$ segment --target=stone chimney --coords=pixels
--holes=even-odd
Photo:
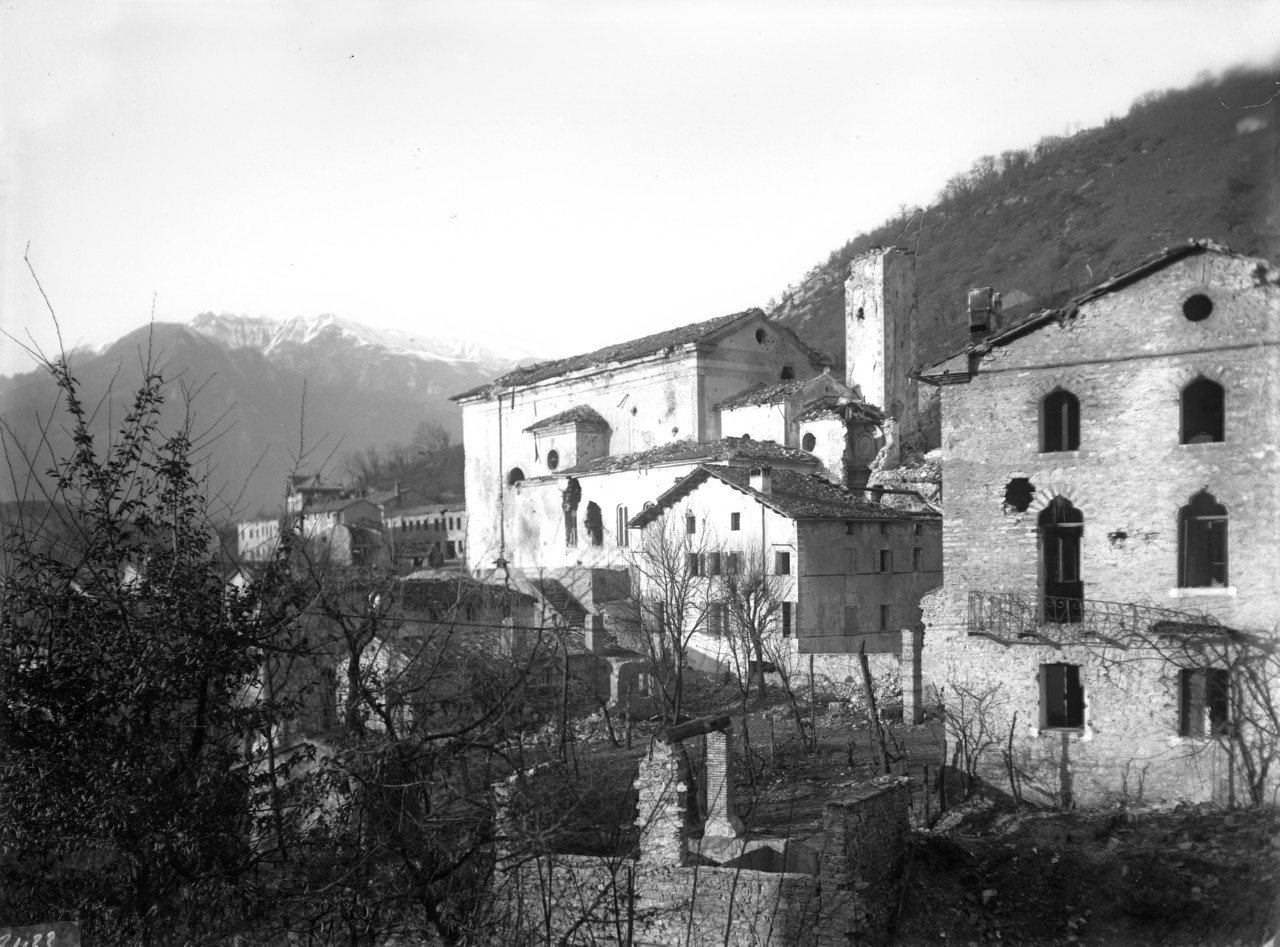
[[[916,288],[914,253],[899,248],[873,248],[851,261],[845,287],[846,319],[846,384],[860,390],[866,401],[877,406],[898,423],[899,436],[910,441],[917,430],[917,384],[908,374],[915,368]]]
[[[968,294],[968,313],[970,338],[978,338],[990,334],[998,330],[1002,311],[1002,294],[996,293],[989,287],[971,289]]]
[[[706,810],[704,822],[704,838],[712,836],[736,838],[742,834],[744,827],[741,821],[733,814],[731,802],[732,780],[732,743],[729,729],[711,731],[705,736],[706,758]]]
[[[771,494],[771,478],[772,472],[770,467],[766,465],[760,465],[751,467],[749,475],[749,484],[752,489],[766,495]]]

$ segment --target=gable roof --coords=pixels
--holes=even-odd
[[[572,424],[609,428],[609,424],[599,413],[589,406],[585,405],[578,405],[567,410],[538,421],[524,429],[525,432],[535,432],[561,425]]]
[[[965,354],[982,356],[995,347],[1005,345],[1050,323],[1073,317],[1083,305],[1125,288],[1175,263],[1191,256],[1209,252],[1240,258],[1245,257],[1210,239],[1190,239],[1183,244],[1163,250],[1145,259],[1135,266],[1097,285],[1072,299],[1063,307],[1034,312],[990,334],[968,342],[961,348],[913,373],[920,381],[937,384],[936,377],[929,375],[944,364]]]
[[[842,399],[835,396],[826,396],[816,400],[805,407],[796,418],[797,422],[824,417],[829,417],[869,422],[877,424],[883,423],[885,419],[884,412],[878,407],[863,401]]]
[[[817,368],[833,364],[831,359],[801,341],[794,331],[769,319],[760,308],[752,309],[656,333],[637,339],[604,347],[588,353],[517,368],[492,382],[453,396],[451,400],[458,401],[475,397],[486,397],[503,388],[532,384],[574,371],[642,358],[662,351],[711,340],[712,336],[738,324],[760,319],[766,322],[775,330],[787,336],[809,356],[812,365]]]
[[[801,388],[806,382],[798,380],[792,380],[770,384],[765,382],[758,382],[727,398],[713,405],[713,410],[722,410],[754,405],[772,404],[785,400]]]
[[[633,518],[628,525],[632,527],[642,527],[660,517],[665,511],[711,479],[719,480],[776,512],[793,519],[829,519],[879,521],[884,520],[936,521],[941,517],[934,511],[915,511],[883,506],[816,475],[783,469],[771,471],[771,492],[766,494],[750,487],[750,469],[717,465],[700,465]]]
[[[818,465],[818,460],[808,452],[782,446],[771,440],[756,440],[746,437],[728,437],[702,443],[692,439],[677,441],[639,452],[601,457],[557,472],[558,476],[634,469],[650,466],[701,461],[762,461],[797,464],[813,467]]]

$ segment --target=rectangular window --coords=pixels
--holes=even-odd
[[[892,549],[881,549],[879,552],[878,571],[883,573],[892,572]]]
[[[793,617],[792,610],[792,603],[788,601],[783,601],[781,605],[782,636],[785,638],[791,636],[792,630],[792,621]]]
[[[885,522],[879,522],[879,530],[882,535],[889,535],[889,523]]]
[[[1179,735],[1192,737],[1219,736],[1228,733],[1230,716],[1229,705],[1229,673],[1227,669],[1210,668],[1206,669],[1182,669],[1179,674]]]
[[[700,576],[703,574],[702,567],[702,560],[699,553],[686,553],[686,562],[687,572],[689,576]]]
[[[711,576],[717,576],[721,574],[722,570],[722,561],[720,552],[710,552],[706,554],[707,574]]]
[[[921,571],[922,565],[922,548],[918,547],[912,549],[912,565],[913,571]]]
[[[696,533],[696,518],[692,513],[686,514],[685,525],[687,534],[692,535]]]
[[[711,603],[708,616],[708,625],[709,633],[716,636],[725,636],[727,629],[727,607],[725,603]]]
[[[1079,675],[1079,666],[1071,664],[1042,664],[1040,670],[1040,721],[1042,729],[1082,729],[1084,724],[1084,697]]]
[[[787,575],[791,574],[791,558],[789,552],[781,551],[775,551],[775,569],[774,571],[776,575]]]
[[[914,534],[917,538],[923,534],[923,526],[919,522],[914,525]]]
[[[880,607],[880,631],[886,631],[891,629],[891,606],[883,603]]]
[[[851,575],[856,573],[855,551],[847,548],[843,550],[843,570],[845,575]]]
[[[855,531],[855,525],[854,521],[845,521],[845,527],[846,535],[854,535]]]
[[[740,553],[734,552],[727,553],[726,571],[730,574],[738,574],[741,570],[741,557]]]
[[[730,515],[730,526],[731,530],[736,531],[740,530],[741,526],[741,513],[735,512]]]

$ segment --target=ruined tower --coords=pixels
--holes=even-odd
[[[867,402],[881,408],[889,418],[884,431],[890,444],[914,440],[917,432],[917,383],[908,376],[915,364],[913,324],[916,314],[915,258],[913,253],[896,247],[871,249],[851,261],[845,285],[846,324],[846,381],[849,386],[858,388]]]

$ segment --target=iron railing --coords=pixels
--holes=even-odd
[[[1124,650],[1153,636],[1206,634],[1219,635],[1232,633],[1212,616],[1132,603],[1122,603],[1072,597],[969,591],[967,629],[970,634],[984,636],[1003,643],[1049,644],[1056,647],[1084,639],[1092,639]]]

